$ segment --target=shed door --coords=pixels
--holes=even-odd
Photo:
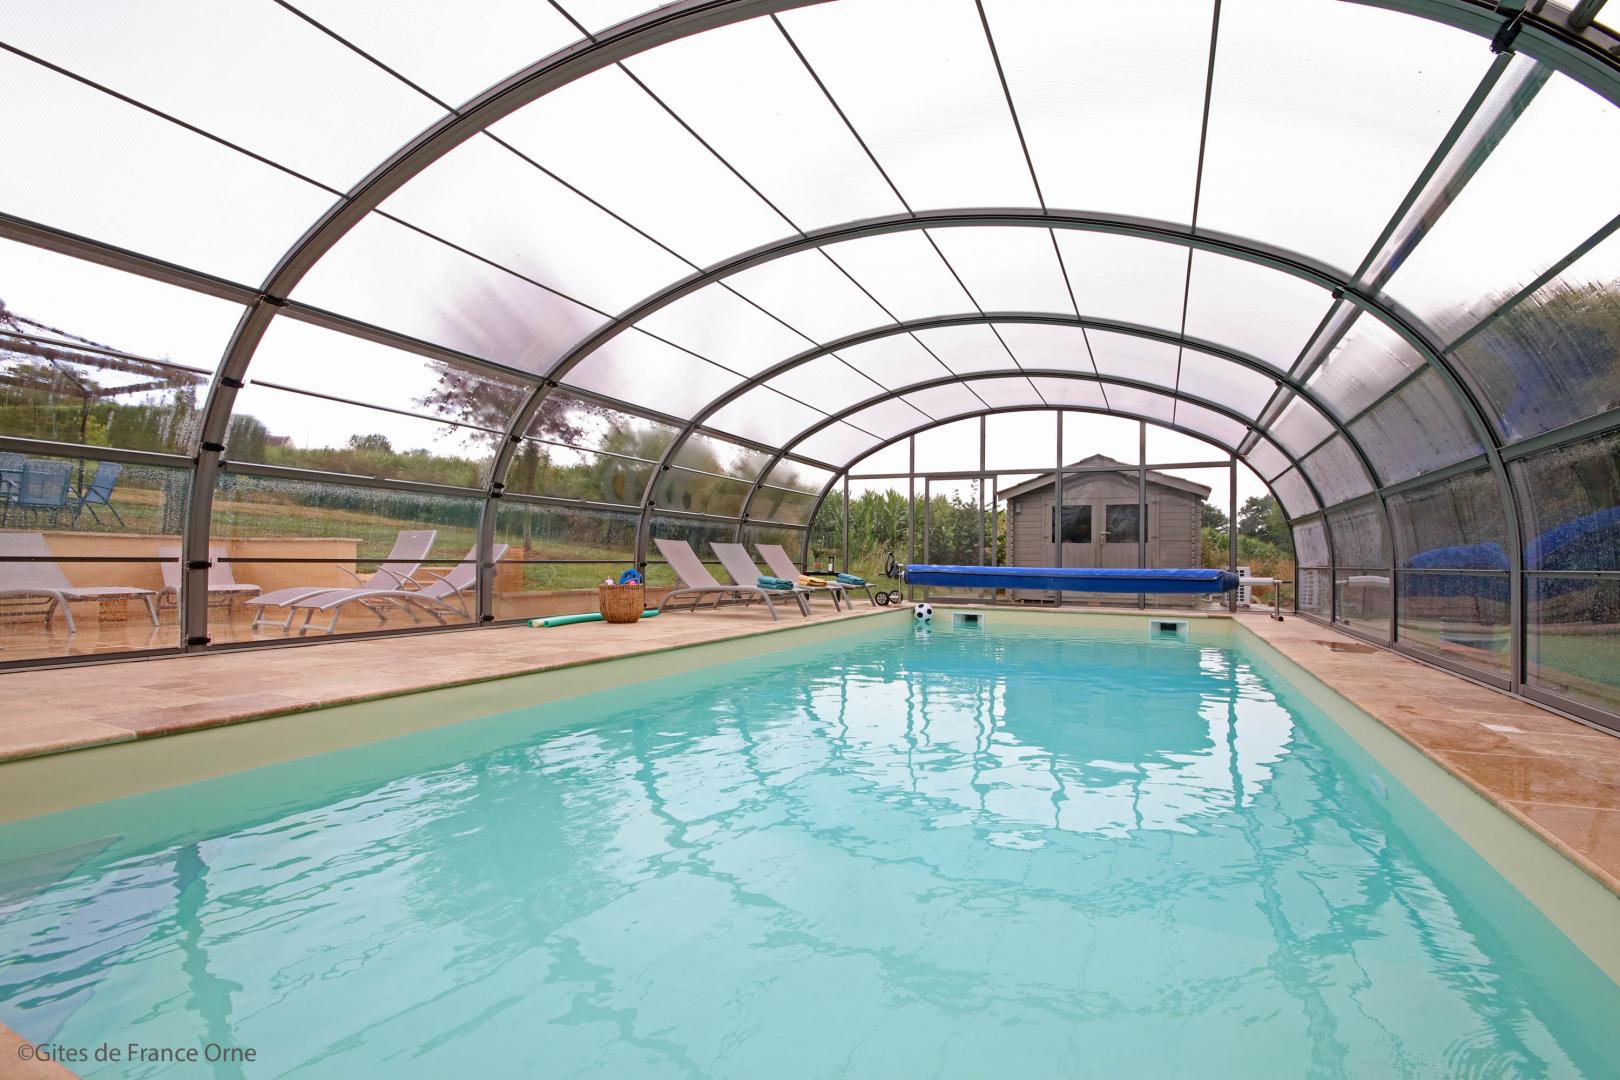
[[[1052,529],[1053,538],[1062,544],[1062,565],[1066,567],[1097,567],[1097,504],[1091,500],[1063,505],[1060,521],[1054,507]],[[1057,565],[1055,550],[1054,559],[1049,565]]]
[[[1089,564],[1106,568],[1136,568],[1138,564],[1138,542],[1141,524],[1141,508],[1133,498],[1129,503],[1116,500],[1099,500],[1094,503],[1094,514],[1101,526],[1098,530],[1097,562]],[[1148,565],[1153,565],[1150,551]]]

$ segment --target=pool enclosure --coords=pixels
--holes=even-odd
[[[780,540],[806,556],[812,523],[838,535],[855,484],[903,486],[910,541],[932,486],[1056,470],[1059,486],[1091,424],[1142,425],[1136,468],[1179,463],[1253,476],[1278,499],[1293,533],[1299,612],[1612,727],[1620,710],[1620,41],[1602,4],[1468,0],[1170,0],[1152,5],[1034,0],[686,0],[648,11],[612,0],[454,5],[252,0],[151,6],[28,1],[0,10],[0,67],[12,149],[0,188],[0,665],[285,641],[246,623],[251,598],[371,573],[414,533],[452,602],[409,625],[502,623],[527,613],[522,597],[586,586],[651,552],[650,538]],[[1206,447],[1148,452],[1148,431]]]

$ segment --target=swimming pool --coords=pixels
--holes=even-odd
[[[0,1020],[31,1041],[67,1047],[222,1047],[239,1060],[195,1067],[197,1075],[739,1077],[1075,1075],[1116,1076],[1614,1076],[1620,987],[1266,660],[1225,634],[1197,627],[1192,643],[1147,639],[1147,620],[1033,624],[993,617],[984,629],[923,633],[889,619],[834,640],[2,827],[0,887]],[[94,1076],[149,1076],[156,1067],[127,1061],[73,1066]]]

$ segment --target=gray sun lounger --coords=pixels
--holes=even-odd
[[[339,564],[338,568],[356,579],[357,587],[364,589],[398,590],[406,587],[430,551],[436,536],[436,530],[403,530],[397,535],[390,554],[368,578],[363,578]],[[269,607],[285,608],[288,613],[285,621],[270,624],[289,630],[296,613],[295,602],[322,593],[335,591],[330,585],[282,588],[247,600],[244,604],[258,608],[249,629],[255,629],[269,621],[265,617]]]
[[[861,588],[861,586],[851,586],[839,583],[834,575],[801,570],[780,544],[757,544],[756,549],[769,567],[773,575],[796,581],[798,576],[803,574],[828,580],[830,585],[823,587],[834,594],[835,602],[841,597],[845,602],[849,600],[848,591],[852,588]],[[872,604],[876,607],[876,601],[869,584],[864,587]]]
[[[748,603],[755,599],[763,600],[773,620],[779,619],[773,599],[791,595],[804,615],[809,616],[808,604],[802,592],[795,590],[766,590],[755,584],[724,584],[716,580],[685,541],[657,538],[654,542],[681,582],[682,587],[668,593],[658,605],[661,613],[674,598],[686,596],[694,598],[690,609],[696,610],[703,598],[713,596],[717,604],[728,597]]]
[[[391,605],[401,607],[414,622],[418,622],[416,610],[423,610],[443,626],[446,614],[471,621],[475,612],[463,595],[477,584],[477,548],[468,551],[463,561],[449,567],[448,571],[414,589],[384,587],[329,590],[291,601],[288,606],[306,611],[304,623],[299,629],[300,634],[307,632],[315,612],[332,612],[331,620],[323,629],[330,635],[335,629],[344,607],[357,603],[365,607],[383,623],[387,621],[383,608]],[[508,544],[495,546],[492,561],[498,562],[508,550]]]
[[[144,603],[153,626],[160,625],[153,590],[122,586],[76,586],[71,584],[39,532],[0,532],[0,555],[31,561],[0,561],[0,597],[35,597],[47,603],[42,611],[27,613],[42,615],[48,625],[57,607],[61,608],[68,633],[76,633],[76,625],[69,602],[138,599]]]
[[[210,545],[207,587],[209,605],[234,607],[239,600],[259,595],[262,591],[259,586],[235,581],[231,562],[226,559],[223,546]],[[158,594],[159,604],[170,601],[178,605],[182,582],[181,547],[176,544],[158,546],[158,556],[165,561],[160,564],[164,587]]]
[[[711,543],[712,548],[729,575],[738,580],[757,580],[761,573],[744,546],[740,544]],[[773,568],[772,575],[794,583],[794,591],[803,594],[807,602],[816,592],[826,592],[832,597],[836,611],[842,607],[842,590],[835,586],[810,587],[798,583],[797,579],[800,573],[796,568],[791,574],[779,574]],[[751,574],[752,578],[745,576]]]

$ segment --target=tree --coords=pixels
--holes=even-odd
[[[1228,519],[1225,513],[1215,505],[1206,501],[1201,504],[1202,512],[1201,526],[1208,529],[1225,530],[1228,525]]]
[[[1285,514],[1273,496],[1252,496],[1245,501],[1239,512],[1238,529],[1240,537],[1251,537],[1274,547],[1291,549],[1292,538]]]
[[[390,454],[394,452],[390,441],[385,435],[373,433],[364,435],[351,435],[348,440],[347,445],[349,449],[365,453]]]

